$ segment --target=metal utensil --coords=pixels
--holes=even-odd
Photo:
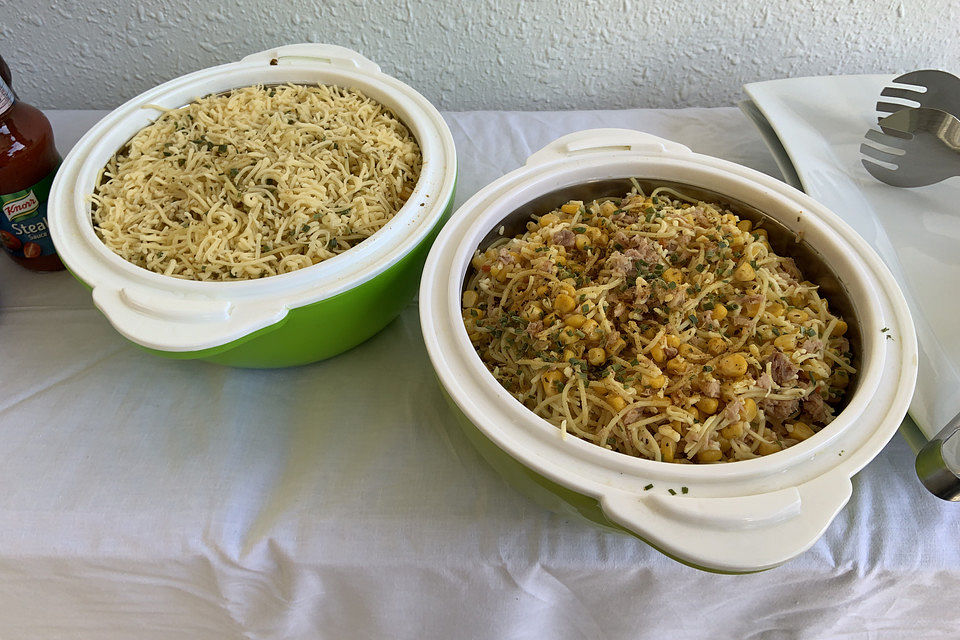
[[[960,413],[938,433],[936,437],[922,448],[916,459],[916,469],[919,479],[930,492],[942,499],[952,501],[960,501]]]
[[[960,174],[960,120],[947,112],[929,108],[906,108],[880,120],[881,132],[871,128],[865,135],[868,142],[861,145],[860,150],[862,155],[890,166],[885,166],[863,158],[861,163],[872,176],[888,184],[899,187],[915,187],[929,185]],[[870,142],[890,149],[878,148]]]
[[[910,89],[889,86],[882,90],[881,96],[910,102],[912,104],[900,104],[881,100],[876,103],[876,110],[880,113],[895,113],[907,107],[914,107],[938,109],[960,117],[960,78],[941,70],[919,70],[904,74],[896,78],[892,82],[898,84],[911,85],[917,89]]]

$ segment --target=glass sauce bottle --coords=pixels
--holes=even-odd
[[[55,147],[52,129],[48,120],[39,110],[18,100],[8,85],[9,71],[0,57],[0,94],[0,209],[0,238],[5,249],[15,262],[29,269],[37,271],[56,271],[64,268],[56,253],[49,233],[46,216],[47,198],[60,158]]]

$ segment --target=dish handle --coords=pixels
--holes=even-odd
[[[630,129],[608,128],[599,128],[575,132],[558,138],[530,156],[526,162],[528,166],[543,164],[560,159],[564,159],[583,154],[620,152],[626,152],[652,154],[673,153],[693,153],[688,147],[654,135]]]
[[[101,286],[92,291],[93,301],[120,334],[133,342],[149,349],[176,353],[194,352],[221,346],[272,325],[277,326],[286,317],[287,308],[269,309],[254,304],[238,305],[226,300],[162,293],[136,287],[113,288]]]
[[[849,498],[852,491],[850,479],[841,472],[831,472],[799,486],[761,494],[729,497],[697,497],[677,491],[674,496],[664,489],[639,496],[621,492],[602,496],[600,502],[606,517],[677,559],[697,567],[719,572],[742,573],[772,568],[800,554],[814,544]]]
[[[261,63],[266,62],[278,65],[302,63],[323,63],[373,73],[380,73],[381,69],[378,65],[357,52],[347,48],[334,45],[314,43],[301,43],[278,47],[246,56],[240,61]]]

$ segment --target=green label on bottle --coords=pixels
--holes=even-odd
[[[35,258],[56,253],[48,231],[46,215],[48,194],[56,171],[53,171],[40,181],[27,189],[7,194],[0,194],[0,237],[6,250],[14,255],[29,258]]]

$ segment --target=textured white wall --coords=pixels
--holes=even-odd
[[[698,0],[529,0],[521,3],[496,0],[371,0],[363,2],[290,0],[217,2],[199,0],[0,0],[0,51],[14,70],[16,86],[23,99],[45,108],[110,108],[164,80],[278,45],[303,41],[330,42],[358,50],[395,76],[411,84],[442,109],[561,109],[730,105],[739,98],[744,82],[790,76],[901,71],[935,66],[960,74],[960,0],[790,0],[709,2]]]

